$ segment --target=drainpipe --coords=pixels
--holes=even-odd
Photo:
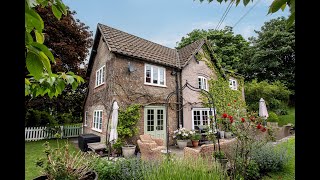
[[[180,119],[179,112],[179,86],[178,73],[177,69],[174,70],[175,74],[174,72],[175,76],[176,92],[176,102],[177,102],[176,106],[177,112],[176,110],[176,114],[178,125],[176,126],[179,126]]]
[[[180,114],[179,119],[180,117],[179,121],[182,127],[184,127],[183,116],[183,100],[182,96],[183,97],[182,91],[181,87],[182,89],[182,76],[181,71],[178,72],[179,84],[179,97],[178,95],[179,99],[179,112]]]

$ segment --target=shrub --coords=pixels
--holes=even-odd
[[[269,114],[269,116],[267,120],[269,122],[279,122],[279,119],[277,114],[271,111],[267,114]]]
[[[209,162],[206,160],[201,158],[195,159],[189,158],[191,159],[181,159],[172,157],[174,158],[168,161],[163,161],[158,164],[153,164],[153,166],[147,166],[147,170],[143,170],[143,179],[153,180],[157,180],[180,179],[195,179],[199,180],[204,179],[224,179],[228,176],[225,171],[218,162],[210,161]]]
[[[96,166],[95,165],[95,170],[98,174],[99,179],[103,180],[106,179],[116,180],[137,179],[143,179],[143,170],[148,170],[149,168],[147,167],[151,167],[151,164],[149,163],[144,162],[139,159],[135,158],[130,158],[128,159],[122,159],[114,162],[103,159],[100,159]]]
[[[286,107],[288,103],[290,93],[292,92],[282,83],[278,81],[271,83],[269,83],[266,81],[257,82],[257,80],[253,80],[252,82],[249,82],[245,84],[245,94],[247,106],[249,110],[251,110],[255,111],[259,109],[259,103],[258,103],[260,98],[263,98],[266,102],[268,109],[272,111],[276,111],[278,109],[287,110],[283,107]]]
[[[264,173],[273,171],[277,171],[282,170],[285,165],[288,161],[289,157],[285,154],[287,150],[285,146],[280,146],[282,147],[277,148],[269,144],[266,145],[260,148],[255,149],[252,154],[252,158],[258,165],[261,173]]]
[[[254,160],[250,160],[245,173],[245,179],[248,180],[256,180],[260,178],[259,167],[259,166]]]
[[[60,147],[58,143],[58,148],[52,149],[49,144],[49,142],[44,143],[45,148],[44,152],[47,158],[40,158],[36,160],[36,165],[42,168],[42,173],[47,176],[48,180],[63,179],[74,180],[81,179],[86,177],[88,172],[92,170],[98,158],[99,157],[91,152],[84,152],[80,151],[76,154],[69,152],[69,145],[67,142],[64,146]]]
[[[58,124],[54,117],[49,113],[45,111],[35,110],[31,109],[26,112],[25,121],[25,126],[30,127],[48,126],[49,125],[53,126]]]
[[[140,119],[140,109],[141,105],[139,104],[133,104],[124,109],[120,109],[119,112],[118,118],[119,122],[117,128],[118,134],[118,138],[116,141],[116,145],[113,145],[112,148],[118,150],[116,151],[121,151],[121,146],[122,146],[126,143],[127,145],[130,140],[133,142],[131,138],[137,134],[138,132],[138,127],[136,126],[138,122]]]

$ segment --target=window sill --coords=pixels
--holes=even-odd
[[[144,85],[153,86],[166,88],[168,86],[164,85],[161,85],[149,83],[144,83]]]
[[[95,88],[97,88],[105,84],[106,83],[103,83],[99,85],[94,87]]]
[[[94,128],[90,128],[94,131],[96,131],[101,133],[102,131],[102,130]]]
[[[87,127],[87,125],[84,125],[84,127]]]

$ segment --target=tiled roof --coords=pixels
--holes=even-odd
[[[110,49],[110,51],[124,55],[142,59],[146,61],[162,64],[167,66],[171,66],[179,68],[183,68],[192,55],[194,55],[197,50],[202,46],[205,41],[203,40],[198,40],[178,50],[167,47],[147,40],[125,32],[119,30],[99,23],[98,27],[105,40],[107,45]]]
[[[180,63],[180,67],[184,67],[186,63],[193,54],[194,56],[194,54],[200,47],[201,46],[203,45],[204,41],[204,39],[199,39],[201,40],[198,40],[178,50],[179,57]]]
[[[127,33],[113,28],[102,24],[97,24],[100,28],[102,34],[105,38],[107,44],[112,52],[114,52],[125,55],[140,58],[145,60],[170,66],[179,67],[179,63],[178,59],[177,50],[166,47],[161,45]]]

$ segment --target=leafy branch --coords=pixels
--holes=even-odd
[[[50,6],[53,13],[55,17],[59,20],[62,16],[67,14],[67,10],[65,5],[63,4],[61,0],[38,0],[34,1],[30,0],[25,0],[25,47],[26,67],[29,73],[25,79],[25,96],[29,95],[33,97],[39,96],[39,95],[43,96],[47,94],[51,98],[54,96],[58,96],[65,89],[66,85],[71,85],[74,91],[81,83],[84,83],[84,79],[81,77],[71,72],[64,73],[64,72],[53,73],[51,69],[51,63],[55,63],[54,57],[50,50],[47,46],[43,44],[45,40],[44,33],[42,32],[44,28],[44,23],[40,15],[33,9],[37,6],[45,7]]]

